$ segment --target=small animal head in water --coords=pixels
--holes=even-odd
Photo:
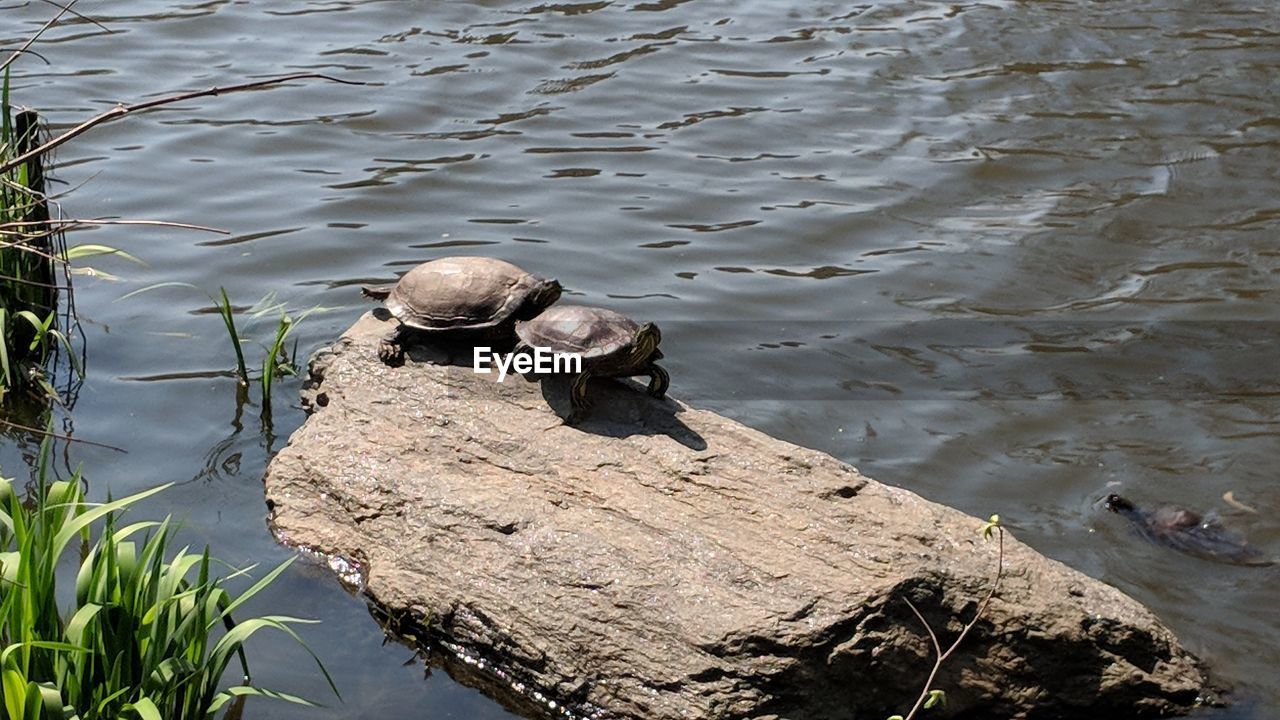
[[[1136,510],[1134,504],[1116,493],[1111,493],[1104,499],[1103,504],[1107,509],[1113,512],[1123,512]]]

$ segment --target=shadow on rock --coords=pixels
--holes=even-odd
[[[689,449],[701,452],[709,446],[704,438],[678,418],[684,408],[669,398],[657,399],[646,394],[643,385],[630,380],[600,378],[590,380],[589,395],[593,403],[582,419],[572,425],[581,431],[601,436],[623,438],[635,435],[665,435]],[[539,382],[542,395],[553,412],[564,421],[571,413],[570,391],[571,375],[527,376]]]

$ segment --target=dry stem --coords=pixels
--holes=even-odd
[[[936,676],[944,663],[954,652],[983,615],[989,603],[999,587],[1004,568],[1004,528],[997,524],[999,549],[996,573],[990,588],[980,603],[972,620],[966,624],[954,642],[943,652],[937,636],[929,624],[911,601],[905,598],[906,603],[924,627],[933,645],[936,659],[922,690],[916,702],[904,720],[913,720],[928,698]]]
[[[302,79],[320,79],[350,85],[364,85],[365,83],[346,80],[323,74],[313,73],[301,73],[276,78],[221,87],[216,86],[202,91],[193,91],[128,105],[121,104],[86,120],[35,148],[14,157],[0,164],[0,173],[8,172],[30,159],[42,155],[80,135],[96,126],[125,116],[135,112],[196,98],[254,89]]]
[[[1,418],[0,419],[0,425],[14,429],[31,432],[50,437],[89,445],[104,448],[118,452],[127,454],[128,450],[107,444],[78,438],[54,432],[50,430],[33,427],[17,423]]]
[[[66,13],[71,12],[71,7],[78,0],[71,0],[66,6],[60,6],[60,11],[48,20],[40,29],[24,42],[24,44],[10,54],[0,65],[0,73],[10,66],[18,56],[28,51],[31,46]]]

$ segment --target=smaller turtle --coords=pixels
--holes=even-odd
[[[567,421],[571,423],[581,419],[590,403],[587,397],[588,381],[593,377],[627,377],[641,375],[649,375],[648,394],[656,398],[663,398],[669,385],[669,374],[654,362],[664,356],[658,348],[662,336],[659,329],[652,321],[641,324],[622,314],[605,308],[573,305],[559,305],[548,309],[533,319],[517,322],[516,331],[520,343],[515,352],[526,352],[533,348],[544,348],[559,354],[575,354],[581,357],[581,369],[572,380],[570,396],[572,411]]]
[[[1225,528],[1214,518],[1205,516],[1193,510],[1175,505],[1158,505],[1151,509],[1143,509],[1118,494],[1111,493],[1102,502],[1106,508],[1129,519],[1140,534],[1149,540],[1199,558],[1243,565],[1270,565],[1274,563],[1237,533]]]
[[[516,320],[534,317],[560,298],[562,287],[556,280],[535,276],[508,262],[491,258],[471,256],[441,258],[420,264],[409,271],[393,286],[364,289],[364,294],[375,299],[384,299],[387,310],[399,321],[396,331],[380,343],[379,356],[390,365],[403,365],[405,340],[414,333],[431,336],[445,333],[464,334],[499,342],[511,340]]]

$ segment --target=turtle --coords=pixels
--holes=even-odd
[[[403,275],[395,285],[364,289],[364,295],[385,301],[386,308],[399,322],[395,331],[380,343],[379,356],[389,365],[403,365],[405,339],[416,333],[430,336],[452,333],[502,342],[513,340],[514,323],[520,319],[532,318],[559,299],[563,287],[555,280],[541,278],[505,261],[479,256],[455,256],[436,259],[420,264]]]
[[[567,420],[571,423],[581,419],[590,404],[586,392],[591,377],[627,377],[641,375],[649,375],[648,394],[656,398],[663,398],[669,386],[669,374],[654,361],[664,357],[658,346],[662,337],[659,329],[652,321],[642,324],[616,311],[599,307],[576,305],[558,305],[549,308],[533,319],[517,321],[515,330],[520,342],[515,352],[527,352],[534,348],[544,348],[559,354],[575,354],[581,357],[580,371],[572,379],[570,397],[572,410]]]
[[[1199,558],[1241,565],[1271,565],[1275,562],[1249,543],[1243,536],[1222,526],[1217,519],[1184,507],[1168,504],[1157,505],[1150,509],[1141,508],[1119,494],[1111,493],[1102,502],[1106,508],[1129,519],[1141,535],[1149,540]]]

